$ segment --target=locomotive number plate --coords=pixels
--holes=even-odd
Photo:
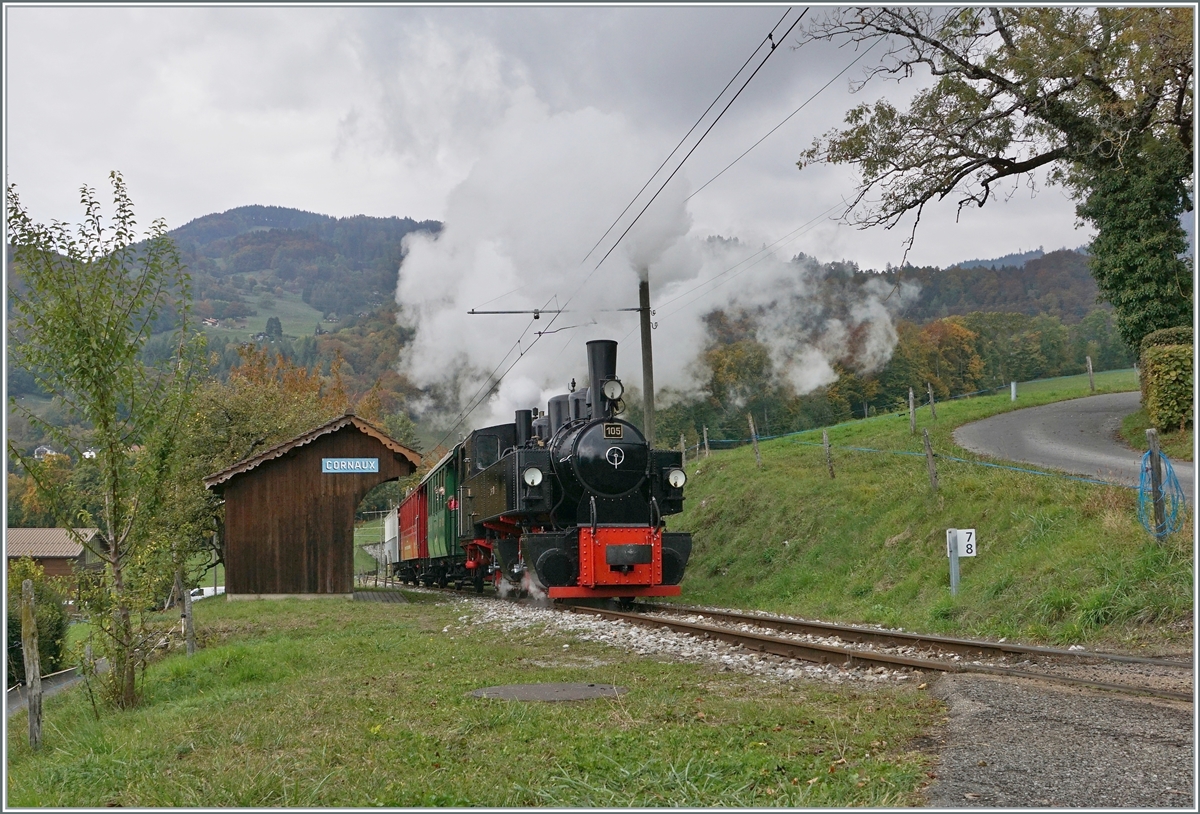
[[[623,439],[623,425],[619,423],[606,423],[604,426],[604,439]]]

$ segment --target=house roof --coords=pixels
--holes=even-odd
[[[79,540],[71,535],[70,530],[59,528],[7,528],[5,538],[5,549],[8,558],[28,557],[33,558],[77,558],[83,553],[83,547]],[[85,540],[90,540],[98,531],[94,528],[80,528],[73,530]]]
[[[366,420],[351,413],[347,413],[314,429],[248,458],[244,459],[221,471],[204,478],[205,487],[210,489],[226,482],[235,476],[252,470],[267,461],[281,457],[296,448],[351,425],[370,437],[374,438],[390,450],[405,457],[416,468],[422,463],[420,454],[402,445]]]

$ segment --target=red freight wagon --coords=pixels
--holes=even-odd
[[[428,557],[427,524],[427,506],[426,493],[423,488],[417,488],[401,503],[399,510],[400,540],[400,560],[405,561]]]

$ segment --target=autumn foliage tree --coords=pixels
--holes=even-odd
[[[1186,247],[1178,216],[1192,208],[1190,185],[1193,162],[1193,9],[1188,7],[935,7],[832,8],[806,31],[806,38],[884,47],[878,62],[858,88],[876,76],[907,78],[926,71],[934,81],[901,108],[886,100],[856,106],[846,114],[846,128],[831,130],[800,155],[799,167],[820,163],[851,164],[859,170],[862,179],[842,218],[863,227],[881,225],[891,229],[911,215],[913,236],[927,203],[957,197],[959,208],[983,206],[1019,182],[1035,184],[1040,176],[1066,187],[1078,202],[1077,214],[1098,229],[1092,247],[1093,269],[1103,297],[1117,309],[1119,329],[1131,348],[1150,330],[1192,322],[1192,275],[1179,255]]]

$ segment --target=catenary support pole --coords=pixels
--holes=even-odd
[[[644,431],[648,445],[653,449],[655,442],[655,424],[654,385],[651,332],[652,328],[648,274],[648,269],[643,269],[644,278],[639,282],[639,306],[643,379]]]

